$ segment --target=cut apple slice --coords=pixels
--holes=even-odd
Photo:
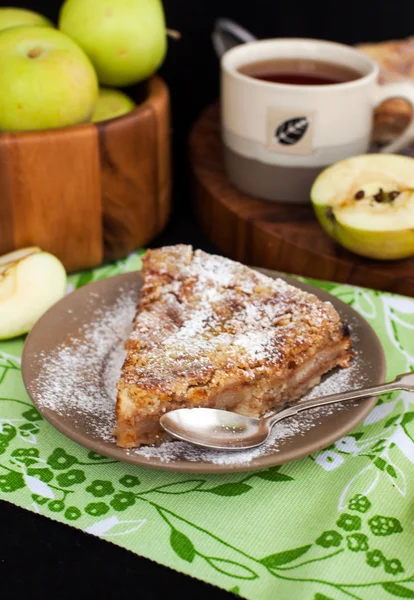
[[[27,248],[19,249],[11,252],[0,257],[0,276],[10,266],[15,263],[33,254],[41,252],[41,249],[37,247],[29,247]]]
[[[414,159],[404,156],[381,154],[371,154],[358,156],[339,162],[327,169],[318,176],[311,190],[311,199],[319,222],[328,234],[344,247],[360,255],[376,259],[388,260],[405,258],[414,254]]]
[[[26,248],[4,256],[0,258],[0,339],[8,339],[28,332],[44,312],[65,294],[66,286],[66,273],[62,264],[56,257],[37,248]]]

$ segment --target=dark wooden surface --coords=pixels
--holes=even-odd
[[[35,245],[58,256],[69,271],[96,266],[107,260],[119,258],[148,243],[164,229],[169,215],[171,189],[170,150],[169,93],[164,81],[156,77],[149,81],[147,98],[132,111],[119,119],[69,128],[37,132],[0,134],[0,255],[16,248]]]
[[[414,257],[399,261],[376,261],[360,257],[342,248],[327,236],[316,221],[311,205],[296,205],[265,201],[248,196],[234,188],[226,178],[222,155],[218,106],[214,105],[205,110],[195,125],[190,138],[190,159],[192,167],[195,210],[201,227],[216,246],[225,254],[244,263],[310,277],[359,285],[414,296]]]

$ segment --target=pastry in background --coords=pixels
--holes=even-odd
[[[384,85],[400,82],[406,80],[414,81],[414,36],[403,40],[395,40],[379,43],[357,45],[358,49],[364,52],[378,63],[381,69],[379,82]],[[385,102],[374,112],[374,129],[373,142],[379,144],[385,144],[394,140],[408,125],[412,117],[412,109],[408,102],[400,98],[396,98]]]

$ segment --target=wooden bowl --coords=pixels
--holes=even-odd
[[[167,86],[162,79],[155,77],[148,82],[147,99],[125,116],[96,124],[88,124],[62,129],[20,133],[0,133],[0,255],[17,248],[36,245],[60,258],[68,271],[97,266],[105,261],[122,257],[148,242],[164,228],[169,216],[171,187],[169,97]]]

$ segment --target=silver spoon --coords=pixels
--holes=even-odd
[[[180,409],[168,412],[161,417],[160,424],[168,433],[177,438],[203,447],[227,450],[239,450],[253,448],[263,444],[268,438],[274,425],[284,419],[310,409],[339,402],[351,401],[360,398],[379,395],[383,393],[399,390],[414,391],[414,373],[399,375],[393,382],[372,387],[358,389],[347,392],[329,395],[300,403],[281,411],[262,418],[252,418],[228,411],[208,408]]]

